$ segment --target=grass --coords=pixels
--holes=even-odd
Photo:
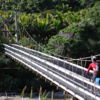
[[[49,94],[49,92],[45,91],[42,90],[42,87],[40,87],[40,89],[39,89],[39,96],[38,96],[38,100],[47,100]],[[22,90],[22,92],[21,92],[21,98],[22,98],[22,100],[24,100],[24,96],[25,96],[26,88],[27,88],[27,86],[25,86]],[[30,97],[29,97],[29,100],[35,100],[33,99],[33,88],[31,87],[31,90],[30,90]],[[51,97],[49,98],[49,100],[56,100],[54,99],[54,91],[51,92]],[[66,99],[68,95],[65,95],[64,98],[62,99],[61,100],[66,100]],[[59,99],[60,100],[60,99]]]

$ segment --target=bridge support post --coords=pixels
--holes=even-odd
[[[71,98],[69,93],[65,91],[63,93],[64,97],[64,100],[68,100],[67,99]]]
[[[67,92],[65,91],[63,92],[64,96],[64,100],[79,100]]]
[[[73,96],[72,99],[73,100],[79,100]]]
[[[57,85],[56,87],[57,91],[59,88]]]
[[[52,85],[52,82],[50,82],[50,85]]]
[[[45,83],[47,81],[45,77]]]

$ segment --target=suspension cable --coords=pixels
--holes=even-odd
[[[90,59],[92,57],[90,56],[86,57],[81,58],[81,60],[84,60],[91,61],[86,59]],[[100,56],[100,54],[96,54],[98,55],[91,55],[93,56],[97,56],[95,57]],[[80,60],[80,58],[76,59],[71,59],[74,60]]]

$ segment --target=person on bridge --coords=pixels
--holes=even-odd
[[[94,56],[91,57],[92,63],[89,64],[88,69],[86,72],[86,74],[88,74],[91,68],[92,70],[93,68],[93,73],[92,82],[96,82],[96,84],[100,85],[100,66],[99,68],[100,64],[100,62],[99,64],[96,60],[96,57]]]

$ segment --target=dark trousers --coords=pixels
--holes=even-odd
[[[94,74],[93,74],[92,78],[92,82],[95,82],[96,76],[98,75]]]

